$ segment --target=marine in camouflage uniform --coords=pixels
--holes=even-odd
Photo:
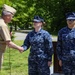
[[[67,13],[66,17],[68,26],[67,26],[63,28],[58,32],[58,36],[57,47],[57,55],[60,62],[61,60],[62,65],[60,66],[62,66],[62,70],[65,75],[75,75],[75,13],[74,12],[71,12]],[[59,64],[60,64],[60,63],[59,62]]]
[[[28,61],[29,63],[28,62],[29,70],[29,75],[50,75],[50,71],[49,67],[51,66],[48,66],[48,61],[50,61],[51,63],[52,60],[53,48],[51,36],[49,33],[41,28],[37,33],[35,30],[35,29],[29,33],[28,34],[25,40],[23,45],[21,46],[25,49],[23,50],[27,50],[30,46],[30,52]],[[36,21],[40,20],[39,16],[36,18],[35,17],[34,20],[36,19],[37,20]]]

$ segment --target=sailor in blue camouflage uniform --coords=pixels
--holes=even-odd
[[[52,62],[53,47],[52,42],[51,35],[46,31],[42,29],[42,25],[44,24],[44,19],[39,16],[34,16],[33,23],[34,30],[33,30],[30,32],[28,34],[25,40],[23,45],[22,46],[24,49],[25,52],[30,46],[30,52],[28,60],[28,66],[29,70],[27,71],[29,71],[29,75],[50,75],[50,69],[49,68]]]
[[[60,30],[59,29],[58,35],[57,48],[57,54],[59,62],[59,64],[62,68],[62,70],[64,74],[65,75],[75,75],[75,13],[74,12],[70,12],[66,14],[67,26],[63,28]]]

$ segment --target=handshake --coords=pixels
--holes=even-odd
[[[17,45],[11,41],[6,43],[9,48],[11,48],[19,50],[20,53],[24,52],[24,48],[20,46]]]
[[[24,52],[24,48],[19,46],[18,50],[19,50],[20,53]]]

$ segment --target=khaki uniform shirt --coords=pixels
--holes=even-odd
[[[0,52],[5,52],[6,45],[6,41],[10,41],[11,39],[10,35],[9,32],[10,34],[8,27],[2,18],[0,18]]]

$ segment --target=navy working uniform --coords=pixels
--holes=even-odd
[[[25,49],[23,50],[27,50],[30,46],[30,52],[28,62],[29,60],[29,65],[28,63],[29,67],[29,75],[50,75],[50,69],[49,71],[48,61],[52,61],[53,48],[52,41],[50,34],[46,31],[42,29],[41,28],[39,32],[35,32],[35,30],[34,30],[29,33],[28,34],[25,40],[23,45],[21,46]]]
[[[71,29],[66,26],[67,27],[62,28],[58,33],[58,37],[57,46],[57,55],[59,60],[62,60],[62,70],[65,75],[75,75],[75,28],[73,28]]]

